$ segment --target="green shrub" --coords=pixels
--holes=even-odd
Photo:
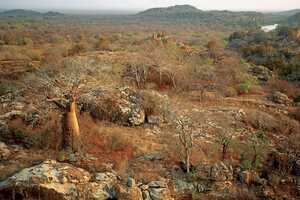
[[[249,93],[249,92],[251,88],[251,84],[252,85],[250,81],[246,80],[247,81],[243,81],[243,82],[239,84],[239,89],[238,87],[239,94],[245,94]]]
[[[295,103],[299,103],[300,101],[300,95],[298,95],[294,97],[294,101]]]

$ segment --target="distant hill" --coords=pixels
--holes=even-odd
[[[227,26],[231,26],[229,25],[236,26],[236,25],[243,26],[257,26],[263,23],[263,19],[264,15],[258,12],[239,12],[225,11],[227,10],[221,11],[204,11],[192,6],[188,5],[179,5],[175,6],[162,8],[154,8],[138,13],[137,16],[146,19],[157,19],[167,21],[179,22],[181,21],[195,23],[217,24],[221,24]]]
[[[139,13],[138,15],[143,16],[155,16],[170,15],[182,13],[198,13],[202,11],[200,10],[195,7],[188,5],[175,5],[177,6],[173,6],[164,8],[152,8],[145,11]]]
[[[293,26],[299,26],[300,24],[300,10],[299,12],[294,15],[293,15],[287,19],[287,24]]]
[[[31,10],[17,9],[13,9],[15,10],[11,10],[0,12],[0,17],[50,17],[59,16],[63,16],[64,14],[57,12],[52,12],[43,13]]]
[[[1,17],[20,17],[37,16],[42,16],[42,13],[35,11],[31,10],[15,9],[14,10],[10,10],[2,12],[0,14]]]
[[[300,9],[294,9],[292,10],[282,11],[274,13],[275,14],[283,16],[290,17],[300,12]]]

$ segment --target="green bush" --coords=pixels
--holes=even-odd
[[[251,89],[251,85],[252,85],[250,81],[246,80],[248,81],[243,81],[243,82],[239,84],[239,89],[238,87],[239,94],[245,94],[249,93],[250,89]]]
[[[295,103],[299,103],[300,101],[300,95],[296,95],[298,96],[295,96],[294,101]]]

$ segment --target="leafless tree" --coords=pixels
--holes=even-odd
[[[177,125],[176,129],[179,136],[180,143],[182,146],[184,154],[184,158],[187,172],[188,174],[190,171],[190,159],[192,151],[193,145],[193,126],[191,121],[188,117],[184,116],[180,116],[177,120]]]

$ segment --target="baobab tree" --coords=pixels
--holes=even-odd
[[[62,147],[69,149],[76,152],[81,151],[81,136],[77,114],[77,98],[85,91],[82,87],[85,82],[85,72],[86,68],[84,63],[77,63],[77,61],[69,61],[65,67],[58,69],[51,69],[47,68],[38,71],[35,78],[38,83],[40,87],[44,89],[44,93],[47,102],[51,102],[55,104],[63,113],[62,123]],[[34,84],[32,87],[36,87]]]

